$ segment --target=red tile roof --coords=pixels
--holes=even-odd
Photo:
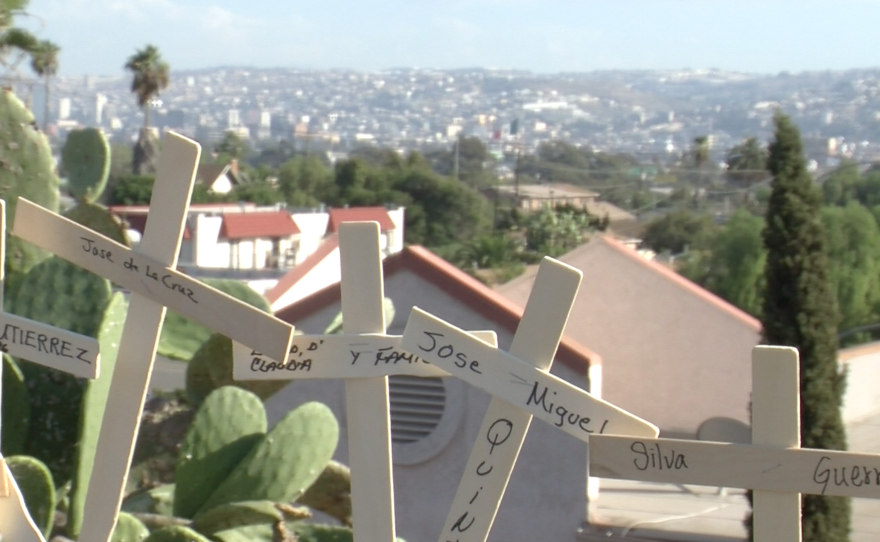
[[[149,215],[141,213],[126,215],[124,214],[118,215],[123,224],[127,224],[128,228],[136,231],[143,235]],[[187,224],[184,225],[183,239],[191,239],[191,232]]]
[[[354,207],[352,208],[346,208],[330,209],[329,214],[328,233],[337,233],[339,230],[339,225],[344,222],[367,221],[375,221],[379,223],[381,232],[393,230],[396,228],[387,211],[384,207]]]
[[[320,245],[316,251],[311,254],[304,260],[281,278],[276,285],[265,294],[266,299],[272,304],[279,300],[284,293],[285,293],[314,268],[335,249],[339,246],[338,235],[331,235]]]
[[[288,237],[288,236],[301,233],[290,214],[285,211],[278,211],[274,212],[224,213],[219,237],[228,239]]]
[[[420,246],[409,246],[402,251],[386,258],[383,262],[383,274],[386,278],[402,270],[408,270],[433,284],[462,303],[470,309],[514,333],[523,315],[523,309],[435,254]],[[336,283],[276,312],[277,317],[292,324],[341,299],[340,283]],[[585,371],[590,366],[601,365],[601,357],[568,336],[564,335],[559,345],[555,359],[579,371]]]

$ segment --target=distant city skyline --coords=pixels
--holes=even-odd
[[[707,68],[756,73],[834,70],[880,66],[880,38],[875,27],[880,18],[880,0],[804,0],[795,4],[785,0],[644,0],[378,0],[357,3],[335,0],[308,3],[280,0],[31,0],[29,11],[34,16],[18,22],[61,46],[60,75],[122,75],[125,59],[148,42],[157,45],[173,71],[229,66],[372,70],[406,67],[450,69],[476,67],[531,70],[537,72],[578,72],[608,70]]]

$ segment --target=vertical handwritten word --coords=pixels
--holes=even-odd
[[[587,433],[593,433],[597,431],[590,427],[591,418],[583,416],[575,412],[571,412],[562,405],[555,405],[552,401],[548,403],[547,396],[549,388],[544,386],[540,394],[538,393],[539,387],[539,383],[535,380],[530,394],[526,401],[526,406],[535,405],[539,405],[546,413],[559,415],[559,420],[553,423],[558,427],[563,427],[566,423],[572,426],[576,426],[580,429]],[[598,431],[599,435],[603,433],[610,420],[605,419]],[[557,395],[557,391],[552,391],[552,395]]]
[[[482,477],[490,475],[494,469],[491,463],[491,457],[496,448],[504,445],[509,439],[513,431],[513,424],[509,419],[503,418],[498,418],[489,427],[485,435],[485,437],[490,446],[488,453],[490,457],[480,462],[476,467],[474,471],[478,477]],[[450,532],[455,532],[464,533],[472,527],[477,519],[472,510],[470,509],[464,511],[450,528]],[[481,486],[467,504],[473,505],[478,499],[484,486]],[[454,542],[448,539],[447,542]]]

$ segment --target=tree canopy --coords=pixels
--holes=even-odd
[[[136,51],[127,61],[124,67],[127,71],[131,72],[133,77],[131,87],[131,91],[136,95],[138,105],[144,110],[144,128],[149,127],[149,119],[150,101],[168,86],[170,69],[168,64],[162,57],[157,47],[149,44],[143,48]]]

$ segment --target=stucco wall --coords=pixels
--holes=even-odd
[[[877,388],[877,384],[880,380],[880,343],[870,343],[841,351],[840,356],[841,363],[847,372],[847,382],[842,411],[844,422],[849,423],[858,421],[880,412],[880,393]]]
[[[576,540],[575,533],[586,517],[586,444],[541,421],[533,421],[490,539],[495,542],[545,540],[559,542]],[[444,379],[447,397],[444,419],[435,431],[441,433],[433,450],[418,449],[419,443],[394,446],[395,501],[398,535],[410,542],[437,542],[473,442],[479,437],[478,431],[490,399],[487,394],[458,380]],[[472,330],[496,328],[493,324],[462,305],[443,291],[408,271],[399,271],[386,281],[385,294],[395,301],[396,314],[388,329],[388,333],[401,334],[412,306],[416,305],[463,328]],[[343,435],[335,458],[346,463],[349,445],[345,437],[345,407],[342,381],[305,381],[293,383],[266,403],[272,424],[292,408],[309,400],[319,400],[331,407],[343,426]],[[305,332],[321,332],[341,309],[334,303],[304,320],[292,323]],[[553,373],[583,388],[588,387],[584,371],[580,373],[558,363],[553,369]],[[512,333],[497,328],[500,347],[507,349],[511,345]]]
[[[722,416],[749,423],[748,407],[751,388],[751,350],[759,342],[759,330],[705,295],[699,295],[640,260],[638,255],[621,246],[613,246],[605,241],[594,242],[563,257],[563,261],[580,269],[585,275],[565,333],[599,354],[603,358],[602,393],[604,399],[658,425],[665,434],[672,436],[694,435],[700,424],[708,418]],[[502,294],[519,303],[527,296],[534,278],[511,283],[499,289]]]

